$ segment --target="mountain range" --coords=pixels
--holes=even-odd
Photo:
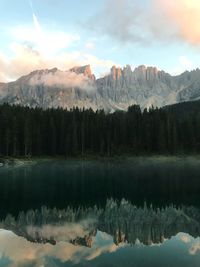
[[[97,80],[91,70],[90,65],[85,66],[75,67],[67,71],[62,71],[56,68],[51,69],[39,70],[34,71],[27,75],[20,78],[14,82],[4,83],[0,83],[0,104],[5,103],[34,107],[40,107],[44,109],[61,107],[69,109],[75,107],[83,108],[102,109],[108,111],[113,111],[118,109],[125,110],[131,105],[138,104],[144,109],[152,106],[156,107],[160,107],[186,101],[191,101],[200,99],[200,69],[193,70],[192,72],[187,71],[177,76],[173,76],[163,71],[158,70],[156,67],[147,67],[142,65],[132,70],[129,64],[123,68],[113,66],[108,74]]]

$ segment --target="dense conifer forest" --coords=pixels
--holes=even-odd
[[[158,154],[200,153],[200,102],[196,101],[176,105],[158,109],[152,108],[148,110],[141,111],[140,107],[136,105],[129,107],[128,112],[118,111],[111,113],[106,113],[102,110],[94,111],[90,109],[86,110],[79,110],[77,107],[72,110],[54,109],[43,110],[39,108],[33,108],[17,106],[11,106],[4,104],[0,106],[0,156],[20,156],[69,156],[94,155],[111,156],[124,154],[129,155]]]

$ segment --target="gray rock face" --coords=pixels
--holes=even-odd
[[[143,108],[148,108],[153,105],[159,107],[184,101],[196,100],[200,98],[200,70],[197,69],[191,72],[185,72],[178,76],[172,76],[154,67],[147,67],[143,65],[136,68],[132,71],[131,67],[128,65],[122,69],[114,66],[111,69],[110,73],[105,77],[98,79],[92,74],[90,65],[79,67],[75,67],[67,71],[61,71],[56,68],[49,70],[38,70],[33,72],[26,76],[22,77],[16,81],[5,84],[0,83],[0,103],[20,104],[32,107],[53,108],[61,107],[69,109],[73,107],[99,109],[104,109],[107,111],[113,111],[117,109],[126,110],[129,105],[138,104]]]

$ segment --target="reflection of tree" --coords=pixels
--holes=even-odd
[[[29,210],[27,213],[21,212],[16,220],[11,215],[7,215],[6,219],[1,222],[1,228],[11,230],[18,235],[25,237],[29,241],[41,243],[49,243],[54,244],[58,241],[68,241],[76,245],[92,246],[92,236],[96,235],[97,229],[112,235],[115,243],[127,242],[134,245],[137,239],[144,244],[149,245],[153,243],[162,243],[165,239],[173,236],[180,232],[188,233],[196,238],[200,233],[200,210],[193,207],[187,207],[177,208],[173,206],[169,206],[164,208],[158,208],[154,209],[152,206],[148,207],[145,203],[143,207],[136,207],[127,201],[123,200],[119,203],[111,199],[107,201],[105,209],[100,209],[96,207],[90,208],[79,207],[77,210],[67,206],[66,210],[50,209],[43,207],[39,210]],[[76,235],[71,236],[71,232],[76,233]]]

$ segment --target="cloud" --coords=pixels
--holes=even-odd
[[[140,19],[142,13],[139,7],[139,1],[134,2],[129,0],[116,0],[113,4],[113,0],[107,0],[104,7],[102,11],[97,14],[88,21],[88,27],[92,30],[107,34],[121,42],[126,42],[132,40],[140,39],[142,37],[137,31],[138,26],[137,23]]]
[[[79,59],[81,64],[85,65],[85,64],[89,63],[94,71],[94,72],[99,74],[99,76],[101,76],[105,73],[110,71],[111,67],[115,65],[119,66],[120,65],[111,60],[101,59],[94,55],[86,53],[80,53],[80,57]],[[78,58],[77,59],[78,61]]]
[[[186,41],[191,44],[198,45],[200,45],[200,16],[199,18],[200,10],[200,4],[199,0],[175,0],[177,1],[171,0],[156,0],[157,5],[165,15],[167,19],[171,21],[176,27],[177,31],[176,33],[178,38],[182,39]]]
[[[20,25],[9,29],[9,33],[10,35],[15,41],[16,42],[29,45],[34,49],[46,55],[52,55],[57,53],[63,49],[65,49],[79,42],[81,37],[77,34],[71,33],[69,33],[55,29],[50,30],[46,28],[44,29],[43,30],[35,14],[33,14],[33,26],[27,25],[28,26]]]
[[[8,79],[6,71],[7,67],[7,61],[6,57],[2,54],[0,52],[0,82],[6,82]]]
[[[90,50],[94,49],[95,45],[93,42],[87,42],[85,45],[86,48]]]
[[[178,59],[177,60],[177,65],[173,68],[172,69],[171,73],[174,75],[179,75],[179,74],[184,72],[187,71],[193,71],[191,70],[195,69],[195,65],[194,64],[187,56],[183,55],[181,57],[180,55]]]
[[[78,65],[86,65],[91,64],[92,69],[97,73],[102,73],[102,71],[107,71],[116,63],[109,60],[100,59],[94,55],[87,53],[84,51],[78,51],[71,48],[76,47],[80,41],[80,36],[77,34],[69,33],[55,29],[50,30],[46,27],[42,27],[35,13],[33,13],[33,25],[19,25],[6,29],[6,31],[12,41],[9,46],[11,56],[3,56],[0,50],[0,82],[5,82],[12,81],[35,70],[42,69],[49,69],[57,67],[62,70],[66,70]],[[94,41],[89,41],[85,44],[85,48],[92,50],[94,47]]]
[[[180,62],[183,67],[185,67],[185,69],[188,69],[186,70],[191,69],[194,67],[192,61],[188,60],[190,59],[185,56],[180,56],[179,59]]]
[[[152,42],[163,42],[184,41],[194,45],[200,45],[200,19],[199,15],[200,11],[200,2],[197,0],[150,0],[146,1],[134,0],[116,0],[113,4],[113,0],[107,0],[102,10],[88,21],[87,25],[91,30],[99,32],[112,38],[122,44],[131,43],[137,43],[147,45]]]
[[[52,71],[41,75],[36,73],[29,81],[30,85],[38,85],[43,84],[50,87],[53,86],[57,86],[67,88],[72,88],[76,87],[87,90],[92,90],[95,88],[93,82],[86,76],[82,74],[77,74],[73,72],[69,71],[64,72],[59,70],[55,70],[57,71]]]
[[[51,69],[56,67],[61,70],[68,70],[75,66],[79,66],[86,65],[90,64],[93,71],[98,74],[109,71],[112,66],[117,64],[111,60],[107,60],[101,59],[91,54],[79,51],[64,52],[62,51],[54,56],[49,56],[42,53],[32,48],[31,46],[18,43],[11,43],[10,47],[13,53],[13,57],[9,58],[0,54],[0,82],[6,82],[14,80],[35,70],[44,69]]]

